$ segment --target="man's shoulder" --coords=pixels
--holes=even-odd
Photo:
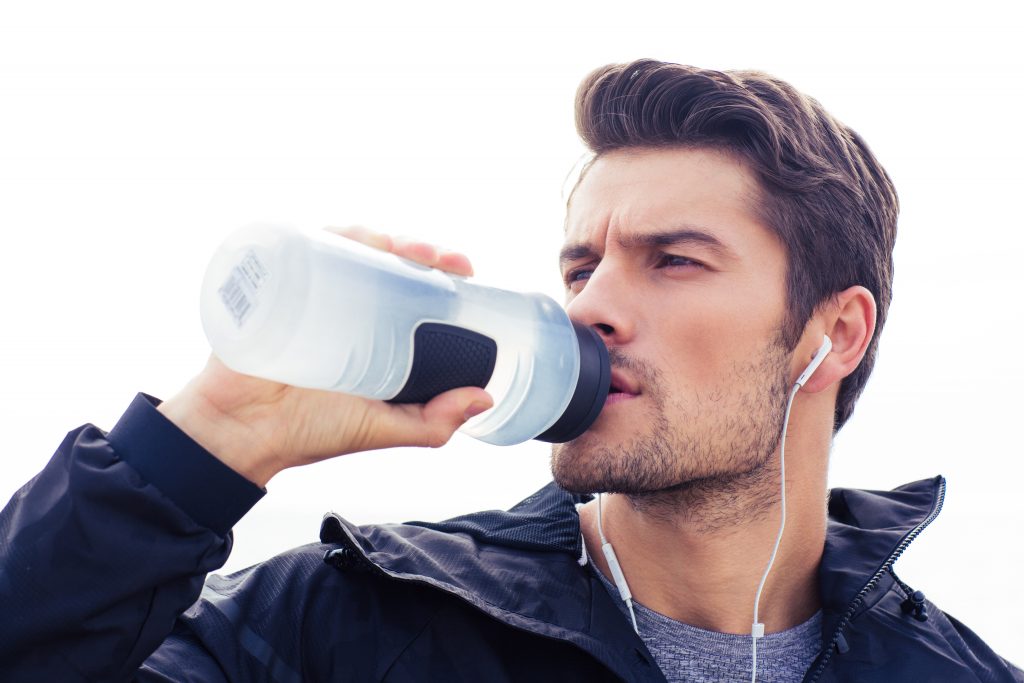
[[[546,487],[507,511],[489,510],[439,522],[356,525],[333,513],[325,516],[321,528],[321,542],[295,548],[228,576],[210,576],[199,600],[182,618],[187,630],[204,643],[231,650],[240,647],[230,635],[248,630],[264,641],[274,643],[283,658],[296,661],[309,642],[329,643],[334,650],[360,653],[375,661],[392,661],[399,655],[385,650],[392,645],[420,640],[430,625],[472,629],[487,623],[492,630],[512,627],[491,644],[494,657],[504,657],[508,647],[502,642],[542,635],[543,639],[531,643],[570,641],[603,653],[597,640],[589,634],[594,599],[605,597],[603,591],[595,593],[588,570],[579,563],[579,528],[574,497],[555,487]],[[560,657],[578,648],[559,649]]]
[[[977,672],[982,680],[1005,681],[1024,681],[1024,674],[998,655],[976,634],[897,577],[893,567],[902,554],[942,511],[947,483],[941,475],[900,486],[890,491],[834,488],[830,494],[828,535],[819,571],[820,590],[826,616],[823,635],[827,661],[847,672],[855,671],[866,680],[876,679],[881,671],[892,680],[974,680]]]
[[[582,551],[579,520],[575,507],[586,498],[565,491],[551,482],[509,509],[479,511],[437,522],[411,521],[400,524],[353,525],[334,512],[324,516],[320,536],[322,542],[354,546],[365,554],[386,553],[388,549],[410,551],[420,548],[428,550],[432,547],[486,546],[498,550],[503,548],[511,551],[564,553],[578,557]]]
[[[891,573],[887,573],[875,592],[866,596],[861,605],[853,609],[844,628],[823,643],[830,652],[835,670],[859,680],[888,680],[949,680],[1024,681],[1024,672],[1000,656],[974,632],[926,598],[921,591],[912,589]]]

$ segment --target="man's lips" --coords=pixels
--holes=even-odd
[[[606,400],[606,405],[637,397],[641,393],[638,384],[622,371],[617,369],[612,369],[610,386],[608,396]]]

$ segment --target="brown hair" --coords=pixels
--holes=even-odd
[[[579,135],[596,157],[613,150],[627,148],[706,147],[730,151],[745,160],[761,182],[762,196],[758,210],[786,247],[788,258],[787,293],[790,312],[782,330],[785,342],[792,349],[816,308],[849,286],[862,285],[871,292],[877,303],[876,332],[861,363],[841,384],[835,411],[834,432],[846,423],[875,363],[878,339],[891,300],[892,256],[899,205],[893,183],[859,135],[831,116],[819,103],[780,80],[756,71],[721,72],[650,60],[599,67],[581,82],[576,97],[576,124]]]

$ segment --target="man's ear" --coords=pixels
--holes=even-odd
[[[876,315],[876,303],[870,291],[860,285],[849,288],[837,294],[815,314],[807,329],[822,330],[832,339],[832,350],[804,386],[803,391],[816,393],[824,390],[851,374],[862,360],[875,331]]]

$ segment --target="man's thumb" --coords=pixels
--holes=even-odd
[[[430,437],[428,445],[435,447],[442,445],[448,441],[453,433],[467,421],[492,407],[494,401],[487,392],[477,387],[461,387],[443,393],[435,397],[423,406],[422,417]]]

